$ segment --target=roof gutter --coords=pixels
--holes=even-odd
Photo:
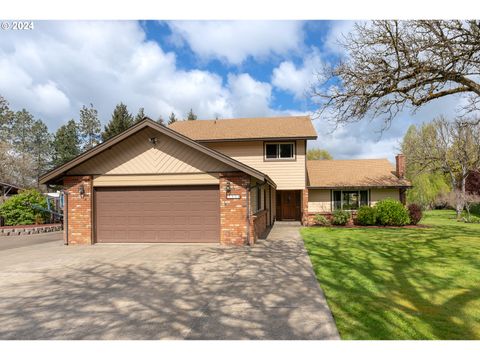
[[[317,189],[320,190],[341,189],[406,189],[414,187],[411,185],[353,185],[351,186],[307,186],[308,189],[312,189],[313,190]]]

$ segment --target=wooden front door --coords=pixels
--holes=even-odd
[[[280,206],[281,210],[281,216],[280,220],[299,220],[300,200],[299,191],[291,190],[293,191],[281,191],[281,202]]]

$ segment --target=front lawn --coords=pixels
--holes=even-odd
[[[454,211],[437,211],[426,212],[422,224],[430,226],[425,228],[331,228],[309,227],[301,230],[315,272],[335,318],[342,339],[480,339],[480,224],[468,224],[456,222]]]

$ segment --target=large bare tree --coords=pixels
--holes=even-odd
[[[360,120],[364,118],[381,118],[388,127],[394,117],[408,105],[414,110],[435,99],[456,94],[464,94],[468,100],[463,106],[462,112],[467,113],[479,109],[480,99],[480,21],[414,20],[416,21],[376,21],[356,23],[353,31],[343,37],[339,42],[345,48],[347,55],[344,60],[320,73],[317,82],[312,88],[312,97],[319,105],[319,113],[339,123],[346,123]]]

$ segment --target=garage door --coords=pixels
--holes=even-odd
[[[220,228],[219,190],[218,186],[174,186],[170,187],[134,187],[112,188],[95,188],[95,224],[96,242],[103,243],[140,242],[219,242]]]

